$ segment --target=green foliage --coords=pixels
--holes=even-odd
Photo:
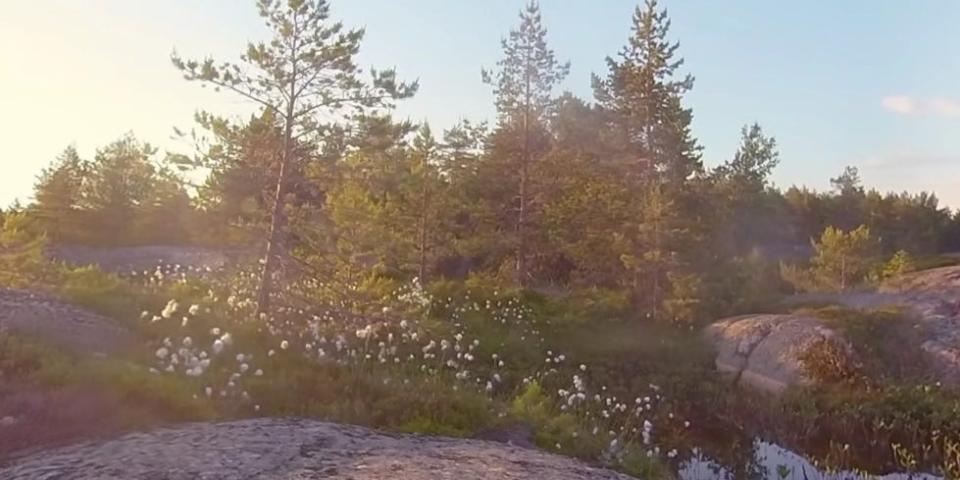
[[[192,396],[192,386],[175,377],[161,376],[151,373],[144,367],[116,359],[104,360],[80,358],[20,337],[2,334],[0,338],[0,376],[10,382],[33,387],[43,391],[66,387],[74,387],[91,390],[118,400],[121,408],[141,411],[145,409],[158,417],[152,421],[189,421],[211,419],[215,416],[212,406]]]
[[[893,463],[889,449],[876,447],[901,445],[900,458],[912,457],[914,466],[951,465],[955,460],[947,446],[956,442],[955,434],[960,426],[960,402],[952,392],[929,386],[886,385],[865,389],[842,385],[833,385],[812,390],[789,391],[773,414],[777,419],[777,431],[791,443],[817,457],[827,457],[830,451],[829,445],[848,445],[844,458],[853,458],[889,469],[899,467]]]
[[[58,271],[53,264],[48,262],[43,254],[47,243],[46,237],[35,233],[31,226],[29,217],[23,213],[9,213],[4,216],[4,221],[0,228],[0,286],[16,288],[23,288],[36,285],[49,285],[56,282]]]
[[[784,265],[781,270],[785,280],[793,284],[798,290],[812,290],[843,291],[861,286],[875,279],[878,270],[881,266],[878,256],[878,245],[867,226],[862,225],[848,232],[829,226],[823,232],[818,241],[812,243],[814,253],[809,270],[803,270],[796,266]]]
[[[625,472],[638,478],[667,480],[677,478],[677,475],[672,471],[668,465],[659,460],[650,458],[646,453],[638,449],[635,449],[628,452],[620,462],[620,468]]]
[[[128,316],[137,314],[143,308],[144,302],[143,296],[133,290],[129,284],[120,279],[117,275],[106,273],[94,266],[87,266],[74,269],[66,269],[63,274],[62,281],[58,289],[61,294],[71,302],[109,316],[122,319]]]
[[[552,401],[546,396],[539,382],[534,381],[527,384],[511,402],[510,413],[515,417],[534,426],[534,440],[541,447],[550,450],[559,450],[566,454],[583,458],[597,457],[605,446],[603,442],[581,426],[574,415],[557,411]]]
[[[852,351],[844,351],[847,347],[839,347],[835,352],[838,359],[846,358],[849,366],[858,370],[874,381],[885,381],[915,384],[924,381],[926,369],[921,347],[924,329],[909,313],[896,308],[868,310],[856,310],[832,306],[813,310],[802,311],[824,320],[828,326],[839,331],[849,343]]]
[[[886,280],[897,279],[908,273],[912,272],[916,270],[916,263],[912,256],[907,252],[903,250],[898,250],[882,268],[881,273],[881,279]]]
[[[837,340],[822,338],[815,341],[799,354],[799,359],[803,366],[805,375],[819,383],[859,383],[865,380],[862,367],[846,346]]]
[[[725,268],[717,269],[721,278],[713,283],[715,289],[707,299],[714,312],[723,315],[734,315],[769,310],[782,296],[786,288],[777,264],[771,262],[758,252],[754,251],[743,257],[736,257]]]
[[[81,160],[75,149],[70,147],[49,167],[43,171],[36,186],[36,203],[27,210],[37,221],[37,228],[45,232],[56,242],[106,245],[156,243],[188,243],[191,239],[190,231],[194,212],[182,181],[168,170],[157,166],[153,159],[157,150],[129,134],[98,150],[93,161]]]
[[[829,227],[825,229],[819,241],[814,244],[815,255],[812,261],[817,276],[825,285],[841,291],[866,281],[876,266],[876,242],[871,236],[869,227],[861,226],[856,229],[845,233],[837,228]]]
[[[689,325],[700,319],[703,283],[699,277],[693,274],[679,274],[672,272],[667,276],[670,283],[670,290],[663,303],[664,313],[672,322]]]
[[[624,320],[631,317],[631,307],[629,295],[624,291],[616,289],[591,288],[575,290],[565,297],[559,299],[552,304],[556,307],[547,312],[556,323],[563,324],[577,323],[590,324],[615,320]]]

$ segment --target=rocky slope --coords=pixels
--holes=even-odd
[[[70,245],[59,245],[51,248],[48,252],[49,257],[77,266],[96,265],[104,270],[124,274],[134,272],[153,271],[158,265],[177,266],[187,269],[210,269],[215,270],[250,258],[253,252],[240,249],[224,249],[184,246],[142,246],[105,248]]]
[[[255,419],[225,423],[190,424],[152,432],[131,434],[114,440],[81,444],[19,458],[0,468],[0,478],[11,480],[33,480],[58,478],[117,480],[160,479],[172,480],[205,479],[213,480],[244,479],[297,480],[309,479],[354,480],[392,479],[415,480],[438,479],[474,480],[498,479],[601,480],[625,480],[631,477],[586,465],[573,459],[487,441],[386,434],[359,427],[296,419]]]
[[[112,320],[77,307],[65,303],[52,296],[33,292],[0,288],[0,332],[13,331],[42,339],[47,343],[85,353],[100,354],[111,354],[125,348],[133,338],[132,334]]]

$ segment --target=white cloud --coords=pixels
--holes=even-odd
[[[917,103],[912,98],[905,96],[889,96],[883,98],[881,103],[885,109],[897,113],[907,115],[911,115],[917,112]]]
[[[884,97],[881,101],[881,105],[887,110],[902,115],[915,116],[960,117],[960,101],[943,97],[938,97],[922,98],[900,95]]]
[[[933,114],[941,116],[954,117],[960,116],[960,102],[947,98],[930,98],[927,103],[929,109]]]

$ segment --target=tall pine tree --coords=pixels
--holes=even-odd
[[[516,159],[517,185],[515,233],[515,267],[516,283],[521,286],[527,285],[528,277],[528,230],[531,213],[531,165],[544,150],[543,143],[547,121],[555,103],[553,91],[569,72],[569,63],[560,63],[546,43],[547,30],[542,24],[540,9],[537,1],[531,1],[520,14],[520,25],[501,41],[504,56],[497,64],[498,70],[494,72],[483,70],[483,80],[493,87],[499,116],[498,135],[501,152]]]
[[[302,159],[297,157],[297,143],[311,139],[322,145],[329,130],[329,118],[342,116],[366,109],[391,106],[394,100],[413,96],[418,85],[398,82],[394,70],[373,71],[370,81],[361,80],[361,70],[354,61],[364,34],[362,29],[346,30],[341,22],[331,22],[329,5],[326,0],[257,0],[258,12],[273,35],[267,43],[250,43],[239,64],[230,63],[216,64],[211,58],[201,61],[185,60],[174,53],[172,60],[187,80],[198,81],[231,91],[274,113],[283,127],[282,148],[278,155],[280,159],[263,268],[258,295],[258,313],[263,314],[268,310],[273,279],[284,244],[288,180],[294,163]]]
[[[622,261],[632,272],[630,283],[638,306],[649,308],[654,316],[660,316],[660,308],[670,291],[690,295],[691,285],[698,284],[678,273],[690,261],[683,256],[694,248],[694,234],[690,228],[696,226],[695,197],[691,191],[691,177],[702,171],[700,149],[691,133],[692,112],[682,105],[682,96],[693,87],[693,76],[678,74],[684,60],[676,55],[679,45],[668,40],[670,22],[666,10],[661,10],[656,0],[647,0],[643,6],[638,6],[633,17],[633,34],[617,58],[607,58],[609,72],[605,78],[594,77],[595,97],[607,117],[608,139],[616,146],[617,158],[634,194],[635,219],[625,226],[626,236],[631,246]],[[682,284],[683,288],[671,288],[672,283]]]

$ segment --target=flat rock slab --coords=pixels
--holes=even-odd
[[[0,289],[0,332],[11,331],[38,338],[44,342],[67,348],[81,353],[102,354],[116,353],[126,347],[133,338],[131,333],[111,319],[65,303],[52,296],[39,293],[7,289]]]
[[[332,479],[370,480],[377,479],[404,480],[448,479],[462,480],[525,479],[565,480],[627,480],[631,477],[604,469],[588,466],[574,459],[487,441],[384,434],[366,428],[299,419],[255,419],[225,423],[197,423],[145,433],[132,434],[113,440],[80,444],[15,459],[7,467],[0,467],[0,478],[7,480],[95,479],[110,480],[194,480],[260,479],[281,480]]]

